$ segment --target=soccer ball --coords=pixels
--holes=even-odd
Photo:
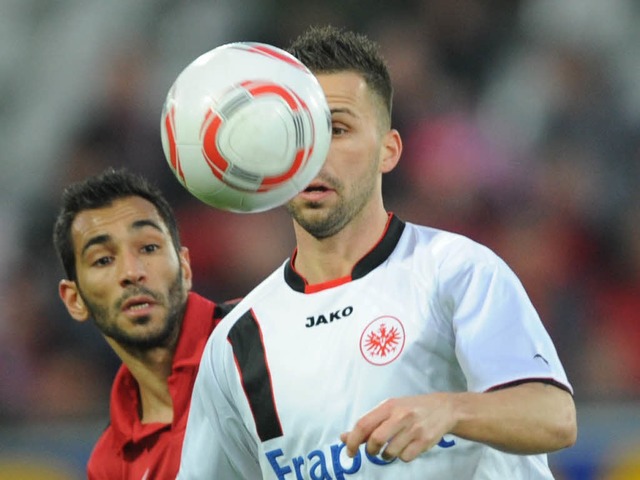
[[[290,54],[273,46],[259,43],[238,42],[220,46],[198,57],[181,72],[168,92],[161,117],[161,139],[164,152],[171,169],[181,184],[194,196],[210,206],[233,212],[260,212],[282,205],[307,187],[320,170],[326,158],[331,138],[330,112],[323,91],[315,77],[303,64]]]

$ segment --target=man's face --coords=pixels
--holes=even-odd
[[[63,280],[60,284],[60,294],[71,315],[77,320],[83,321],[91,316],[103,334],[123,347],[128,347],[142,351],[155,347],[164,346],[175,340],[181,324],[188,290],[191,288],[191,272],[186,249],[177,254],[166,226],[152,203],[140,197],[134,196],[114,201],[111,206],[80,212],[72,224],[72,234],[76,263],[77,281]]]
[[[287,207],[294,220],[305,230],[317,238],[324,238],[334,235],[371,204],[381,191],[381,174],[384,170],[383,159],[386,150],[384,145],[386,133],[382,131],[380,119],[380,105],[361,76],[353,72],[341,72],[330,74],[318,74],[317,78],[323,89],[332,114],[332,140],[326,162],[321,171],[308,188],[288,203]]]

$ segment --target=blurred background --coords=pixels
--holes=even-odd
[[[576,447],[549,456],[558,480],[640,479],[640,27],[640,2],[633,0],[398,0],[394,1],[334,0],[296,2],[292,0],[110,0],[0,0],[0,301],[0,479],[81,479],[91,447],[108,421],[109,386],[119,362],[92,324],[78,325],[67,314],[57,296],[57,284],[62,275],[51,245],[51,229],[63,186],[110,166],[128,166],[157,182],[174,204],[195,270],[195,290],[216,300],[242,296],[293,251],[291,224],[283,209],[252,215],[225,214],[206,207],[189,197],[171,174],[160,147],[159,124],[164,97],[178,73],[199,54],[232,40],[261,41],[284,47],[308,25],[329,23],[363,31],[381,44],[396,87],[394,121],[406,144],[401,164],[384,181],[387,207],[406,220],[460,232],[489,246],[505,259],[521,278],[552,337],[574,387],[579,415],[579,439]]]

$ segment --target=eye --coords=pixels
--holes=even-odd
[[[104,257],[100,257],[92,263],[92,266],[98,266],[96,267],[106,266],[112,263],[113,261],[113,257],[109,256],[102,256]]]
[[[141,250],[145,253],[152,253],[160,249],[160,246],[156,244],[146,244],[148,245],[144,245]]]
[[[344,135],[347,131],[348,130],[344,127],[339,125],[333,125],[332,128],[332,135],[335,136],[340,136]]]

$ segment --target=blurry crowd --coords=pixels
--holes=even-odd
[[[106,417],[109,386],[119,362],[92,325],[78,324],[68,316],[56,294],[61,271],[51,245],[51,229],[63,185],[111,166],[126,166],[147,175],[164,190],[177,211],[184,244],[189,247],[194,268],[195,290],[217,300],[240,297],[291,253],[293,243],[290,222],[283,209],[252,215],[229,214],[209,208],[190,197],[172,176],[162,153],[159,131],[160,109],[173,77],[198,54],[227,41],[254,40],[285,47],[306,25],[330,23],[360,30],[379,42],[390,66],[395,88],[394,122],[404,138],[404,152],[399,167],[384,179],[387,207],[405,220],[460,232],[493,248],[518,273],[554,340],[579,400],[640,400],[640,88],[640,4],[634,1],[434,0],[294,2],[290,0],[273,0],[260,3],[261,12],[192,55],[175,58],[164,85],[152,78],[163,58],[152,19],[136,31],[135,41],[103,58],[100,89],[62,146],[45,161],[54,162],[56,174],[20,208],[22,223],[9,250],[11,257],[0,262],[5,271],[0,294],[3,304],[0,320],[0,422],[23,422],[53,418]],[[202,29],[204,8],[191,17],[177,6],[195,2],[157,2],[158,15],[179,17],[185,26],[190,18]]]

